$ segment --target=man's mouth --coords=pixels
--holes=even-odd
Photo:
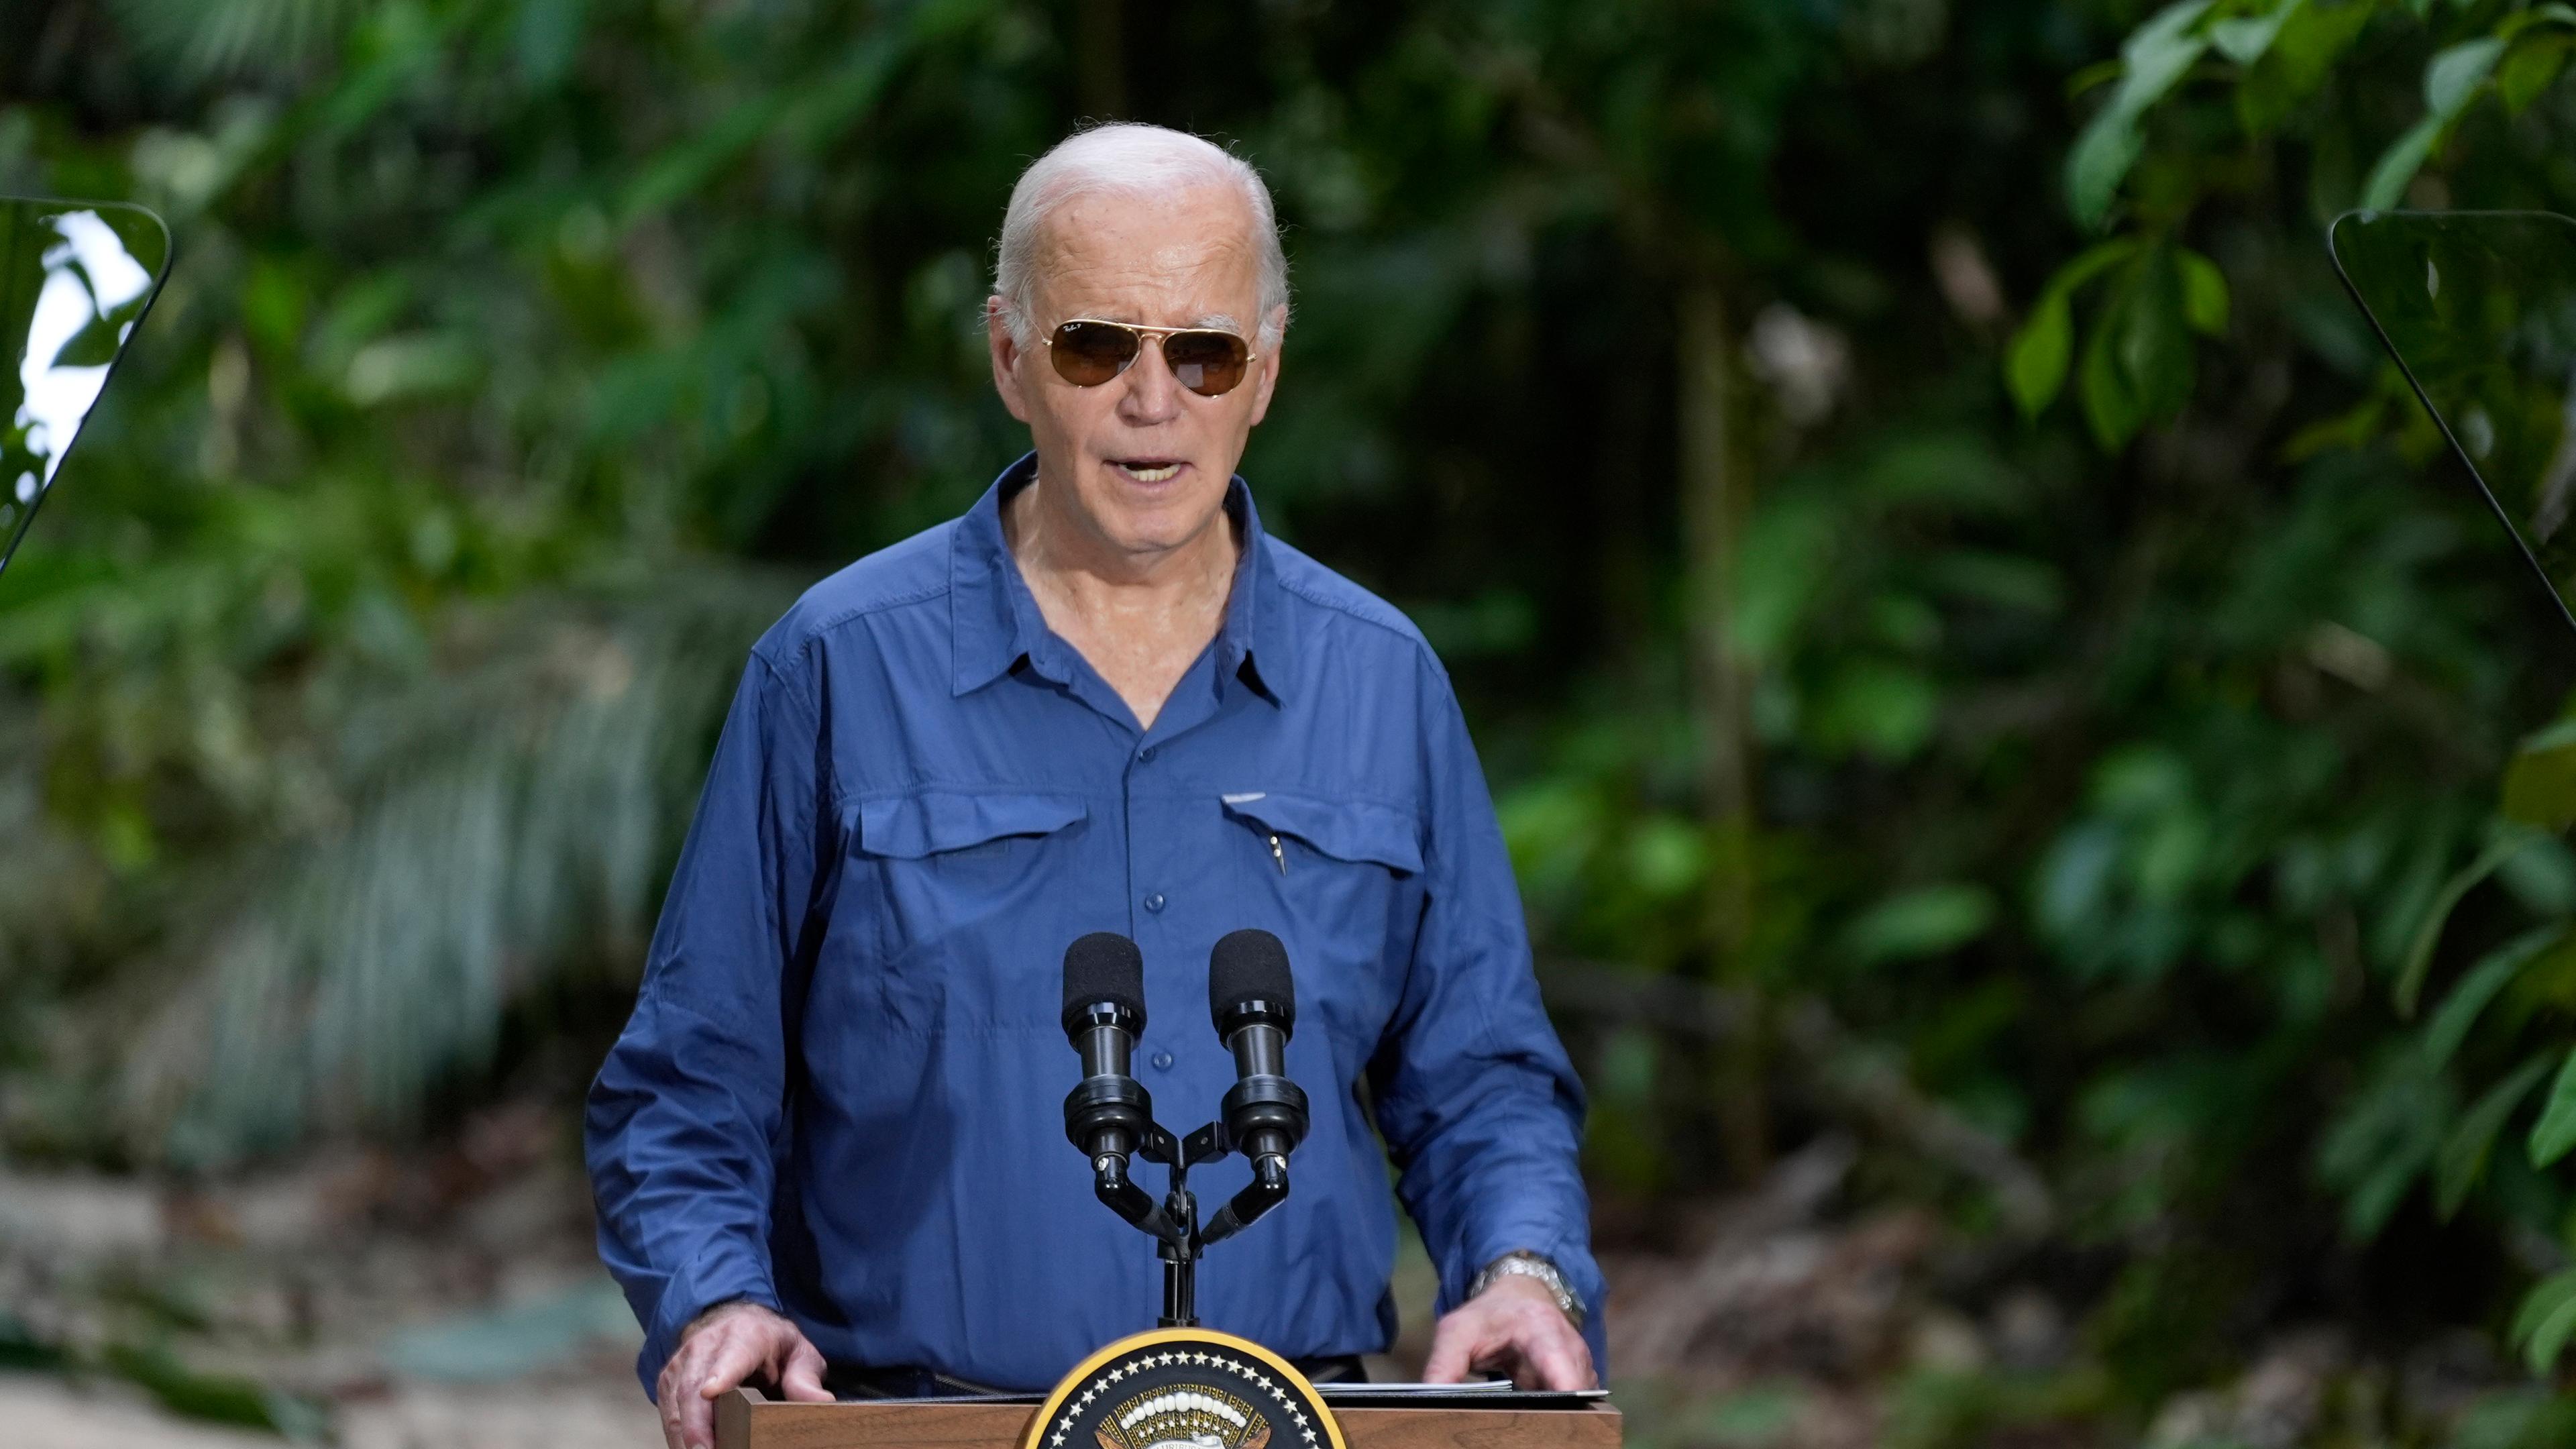
[[[1132,480],[1142,483],[1156,483],[1167,481],[1176,475],[1184,465],[1183,460],[1150,458],[1111,459],[1112,466]]]

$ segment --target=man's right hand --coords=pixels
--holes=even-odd
[[[691,1322],[658,1379],[656,1394],[668,1449],[711,1449],[714,1440],[713,1401],[757,1375],[772,1380],[788,1400],[831,1402],[833,1397],[820,1383],[826,1361],[791,1321],[761,1305],[735,1300],[712,1307]]]

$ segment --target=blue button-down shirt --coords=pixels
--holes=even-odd
[[[1418,631],[1386,604],[1264,533],[1240,478],[1227,503],[1241,550],[1222,627],[1147,729],[1073,647],[1048,630],[1003,540],[999,504],[1034,474],[1024,457],[964,516],[855,563],[813,588],[753,649],[660,918],[633,1016],[592,1086],[586,1127],[602,1254],[647,1330],[639,1367],[648,1389],[693,1316],[736,1297],[785,1311],[833,1362],[918,1365],[997,1385],[1040,1388],[1101,1344],[1155,1324],[1162,1282],[1153,1243],[1094,1200],[1088,1161],[1066,1140],[1060,1106],[1079,1069],[1059,1022],[1063,949],[1083,933],[1115,930],[1142,947],[1149,1017],[1134,1058],[1161,1121],[1181,1133],[1213,1116],[1236,1071],[1206,1012],[1209,949],[1229,930],[1259,926],[1287,944],[1301,1010],[1286,1065],[1313,1102],[1288,1201],[1202,1261],[1200,1318],[1295,1357],[1377,1352],[1391,1340],[1394,1227],[1387,1159],[1453,1304],[1482,1264],[1516,1248],[1548,1255],[1596,1310],[1587,1330],[1599,1361],[1601,1292],[1577,1162],[1582,1090],[1542,1009],[1505,847],[1447,676]],[[1239,1156],[1192,1174],[1207,1213],[1249,1177]],[[1138,1161],[1138,1179],[1159,1194],[1163,1171]]]

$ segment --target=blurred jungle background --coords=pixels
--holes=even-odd
[[[179,241],[170,284],[0,592],[0,1361],[16,1443],[651,1444],[627,1315],[590,1255],[577,1103],[630,1000],[648,927],[745,647],[807,582],[963,508],[1024,442],[991,394],[977,317],[1003,201],[1019,167],[1085,118],[1142,118],[1217,136],[1260,166],[1279,196],[1298,297],[1279,402],[1244,464],[1275,530],[1408,610],[1454,669],[1514,846],[1551,1004],[1595,1094],[1589,1149],[1620,1393],[1639,1446],[2538,1446],[2576,1442],[2576,1068],[2576,725],[2556,724],[2576,651],[2335,281],[2322,226],[2354,205],[2576,207],[2576,8],[2521,0],[1480,0],[1163,7],[1099,0],[0,0],[0,192],[131,199],[161,210]],[[1418,1252],[1404,1271],[1407,1364],[1428,1336]]]

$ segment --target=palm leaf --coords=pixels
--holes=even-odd
[[[639,964],[647,916],[749,641],[784,605],[792,586],[776,577],[709,568],[703,577],[658,579],[655,598],[602,603],[554,599],[516,608],[470,661],[369,701],[344,723],[340,811],[331,825],[271,844],[231,872],[218,893],[236,902],[206,940],[180,943],[164,976],[180,982],[127,1070],[127,1097],[148,1149],[195,1166],[223,1163],[313,1131],[407,1124],[440,1081],[489,1063],[509,1011],[532,992],[579,970]]]
[[[327,55],[356,20],[375,7],[376,0],[120,0],[117,16],[142,53],[190,80],[212,79],[258,69],[291,69]]]

